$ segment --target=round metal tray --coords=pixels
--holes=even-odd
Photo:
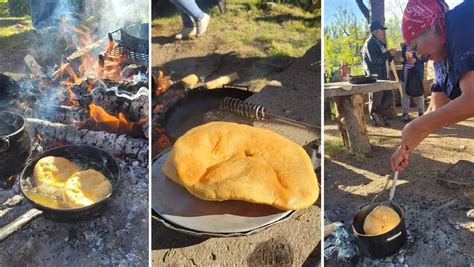
[[[283,211],[267,205],[263,205],[239,201],[207,201],[197,198],[181,186],[173,182],[162,173],[162,168],[170,153],[170,148],[158,156],[153,165],[152,170],[152,209],[159,215],[154,218],[161,221],[170,228],[190,234],[218,236],[233,236],[246,235],[257,232],[291,217],[294,211]]]

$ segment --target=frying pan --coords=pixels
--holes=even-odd
[[[350,76],[349,83],[354,84],[365,84],[374,83],[377,81],[378,75],[361,75],[357,76]]]
[[[91,218],[100,214],[112,199],[120,180],[120,171],[117,163],[113,157],[106,152],[93,146],[81,145],[69,145],[51,149],[43,153],[28,163],[20,176],[20,188],[22,193],[28,201],[32,204],[33,208],[1,229],[0,230],[0,241],[1,241],[37,217],[42,214],[49,220],[71,222]],[[30,198],[27,192],[28,187],[31,186],[31,182],[34,168],[38,161],[43,158],[49,156],[64,157],[78,164],[83,168],[89,168],[94,169],[102,173],[112,183],[112,191],[110,195],[102,200],[95,203],[89,206],[78,208],[53,208],[42,205]]]
[[[234,86],[232,87],[226,87],[210,90],[202,88],[197,88],[190,91],[186,91],[185,96],[169,108],[165,115],[164,122],[164,130],[170,139],[174,144],[174,141],[188,130],[205,123],[205,114],[211,111],[218,111],[220,103],[225,97],[232,97],[244,100],[250,97],[254,93],[247,90],[237,89],[239,88]]]

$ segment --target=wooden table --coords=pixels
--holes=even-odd
[[[335,102],[338,114],[336,118],[338,125],[344,144],[350,151],[366,154],[370,153],[371,149],[366,127],[366,123],[364,115],[364,104],[362,94],[367,93],[398,89],[399,84],[395,81],[388,81],[380,80],[376,82],[368,84],[351,84],[347,82],[326,83],[324,86],[324,98],[333,97]]]

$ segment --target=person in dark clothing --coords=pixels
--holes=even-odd
[[[417,57],[416,53],[412,51],[408,48],[406,44],[403,44],[402,49],[403,64],[402,73],[400,79],[402,86],[402,91],[401,100],[403,113],[402,118],[402,122],[409,122],[411,119],[409,115],[410,97],[407,93],[407,86],[409,83],[408,79],[414,76],[409,76],[409,72],[414,72],[422,81],[424,76],[424,64],[428,61],[425,59],[421,59]],[[419,117],[424,114],[424,95],[413,97],[413,100],[416,105]]]
[[[387,50],[385,32],[386,29],[380,22],[376,21],[370,25],[371,34],[365,43],[363,49],[362,56],[365,72],[370,75],[377,74],[379,80],[388,80],[390,76],[389,73],[389,63],[393,58],[396,50]],[[393,95],[392,91],[382,91],[380,92],[374,92],[369,94],[369,113],[376,126],[386,126],[386,121],[390,116],[390,112],[393,102]]]
[[[29,0],[32,24],[35,29],[40,29],[50,27],[58,27],[60,22],[60,18],[64,16],[70,17],[74,14],[80,14],[84,9],[85,1],[83,0]]]

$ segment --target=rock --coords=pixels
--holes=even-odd
[[[277,80],[273,80],[269,82],[268,81],[267,86],[272,86],[279,87],[283,86],[281,82]]]
[[[276,5],[276,3],[272,2],[267,2],[266,4],[266,8],[270,10],[272,10]]]
[[[460,145],[459,150],[461,150],[461,151],[466,149],[466,145]]]
[[[467,217],[471,219],[474,219],[474,209],[470,209],[472,210],[469,210],[466,214]]]

